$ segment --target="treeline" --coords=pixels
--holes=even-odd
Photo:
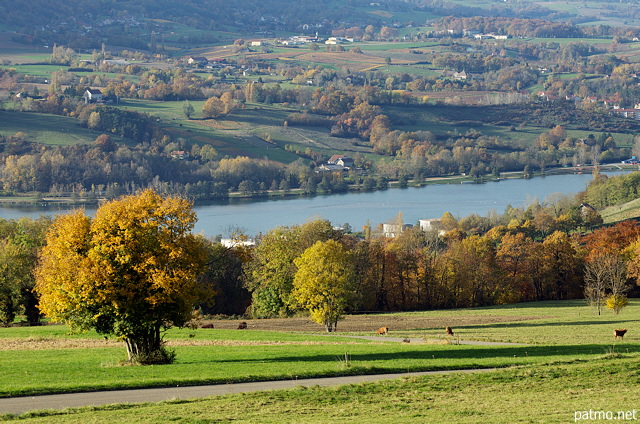
[[[247,287],[252,294],[250,314],[259,317],[291,315],[297,307],[291,296],[295,274],[294,259],[318,241],[336,240],[351,251],[351,274],[355,276],[357,299],[352,306],[352,311],[393,311],[482,306],[505,303],[553,299],[580,298],[583,294],[582,278],[586,252],[579,236],[568,235],[577,228],[586,228],[602,222],[597,213],[585,212],[578,205],[569,203],[545,207],[538,204],[526,210],[511,209],[502,216],[487,218],[472,215],[457,222],[450,214],[443,215],[440,230],[424,232],[418,226],[405,230],[396,238],[372,237],[376,230],[365,228],[366,239],[356,238],[333,228],[329,222],[320,220],[297,226],[276,228],[260,238],[246,266]]]
[[[271,190],[285,190],[310,186],[322,181],[308,165],[298,162],[287,165],[264,159],[252,159],[247,157],[223,158],[209,145],[194,145],[184,154],[188,157],[182,160],[172,157],[171,153],[183,147],[166,137],[154,144],[142,143],[129,147],[115,144],[108,135],[101,135],[91,144],[80,144],[68,146],[43,147],[26,141],[19,135],[8,137],[0,136],[0,160],[3,166],[0,172],[0,182],[4,191],[8,193],[38,192],[55,194],[70,193],[89,201],[102,197],[113,198],[123,194],[135,193],[142,188],[152,188],[162,193],[180,194],[195,199],[227,198],[230,191],[238,190],[246,194],[254,194]]]
[[[630,37],[638,36],[638,29],[605,25],[583,25],[579,26],[569,23],[552,21],[545,19],[528,19],[504,17],[488,17],[478,13],[478,16],[466,17],[447,16],[438,21],[435,25],[435,29],[446,30],[453,30],[460,34],[465,30],[474,30],[484,34],[508,35],[514,37],[564,38],[598,37],[622,35]]]

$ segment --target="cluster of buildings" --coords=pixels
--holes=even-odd
[[[203,56],[187,56],[186,61],[187,65],[195,67],[211,68],[231,66],[222,58],[215,58],[209,59]]]
[[[346,155],[333,155],[326,163],[318,166],[316,172],[320,173],[331,172],[347,172],[354,164],[354,160]]]
[[[288,39],[280,41],[280,44],[287,46],[304,45],[302,44],[315,43],[321,41],[316,32],[316,36],[293,36]]]
[[[317,32],[315,36],[292,36],[287,39],[279,41],[280,44],[286,46],[294,46],[307,44],[312,43],[320,43],[324,42],[324,44],[329,45],[335,45],[347,43],[352,43],[356,41],[354,38],[346,37],[330,37],[326,39],[320,38],[318,37]]]
[[[585,98],[575,95],[568,95],[563,99],[577,103],[587,102],[590,103],[598,103],[600,106],[610,110],[611,114],[630,119],[640,120],[640,103],[635,104],[633,108],[621,108],[619,99],[599,99],[595,96],[583,97]],[[536,94],[538,98],[544,101],[554,101],[561,100],[561,97],[553,92],[549,91],[538,91]]]

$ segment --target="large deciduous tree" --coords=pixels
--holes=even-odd
[[[317,219],[301,225],[289,227],[278,227],[270,231],[260,239],[253,253],[252,259],[246,266],[246,286],[252,293],[251,315],[259,318],[291,315],[296,309],[295,301],[292,297],[293,281],[297,270],[294,260],[316,242],[342,238],[342,232],[334,229],[328,220]]]
[[[202,108],[202,114],[204,118],[215,118],[219,117],[223,115],[225,111],[225,105],[223,101],[219,98],[214,96],[208,99],[205,103]]]
[[[332,332],[336,330],[338,320],[342,317],[353,296],[353,279],[351,275],[353,267],[348,250],[340,243],[334,240],[329,240],[325,242],[318,241],[294,261],[298,268],[294,280],[294,289],[292,294],[299,304],[310,311],[312,320],[319,324],[323,324],[327,332]]]
[[[204,240],[190,233],[197,218],[191,204],[182,198],[162,197],[149,189],[138,195],[124,197],[101,206],[92,220],[79,211],[57,217],[47,235],[47,245],[43,248],[36,274],[36,290],[40,296],[40,309],[53,320],[67,322],[74,328],[83,330],[94,329],[100,334],[117,336],[125,342],[130,361],[142,363],[168,363],[174,355],[163,348],[162,331],[174,326],[183,326],[191,319],[194,306],[204,295],[198,280],[206,261],[206,249]]]

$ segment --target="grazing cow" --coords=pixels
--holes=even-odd
[[[248,327],[247,328],[247,323],[245,322],[240,322],[237,328],[238,330],[247,329]]]
[[[213,329],[214,327],[214,325],[210,323],[206,324],[204,324],[200,327],[203,328],[208,328]]]
[[[619,336],[622,340],[623,339],[625,334],[627,331],[627,329],[615,329],[614,332],[614,340],[616,340]]]
[[[378,329],[377,332],[378,335],[387,335],[389,330],[389,328],[387,327],[382,327]]]
[[[451,327],[447,326],[448,327],[445,327],[446,334],[449,336],[454,336],[454,333]]]

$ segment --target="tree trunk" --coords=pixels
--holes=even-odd
[[[144,331],[126,338],[124,339],[128,357],[128,361],[132,362],[149,363],[153,362],[154,356],[162,351],[162,340],[160,334],[160,326],[155,326]]]

